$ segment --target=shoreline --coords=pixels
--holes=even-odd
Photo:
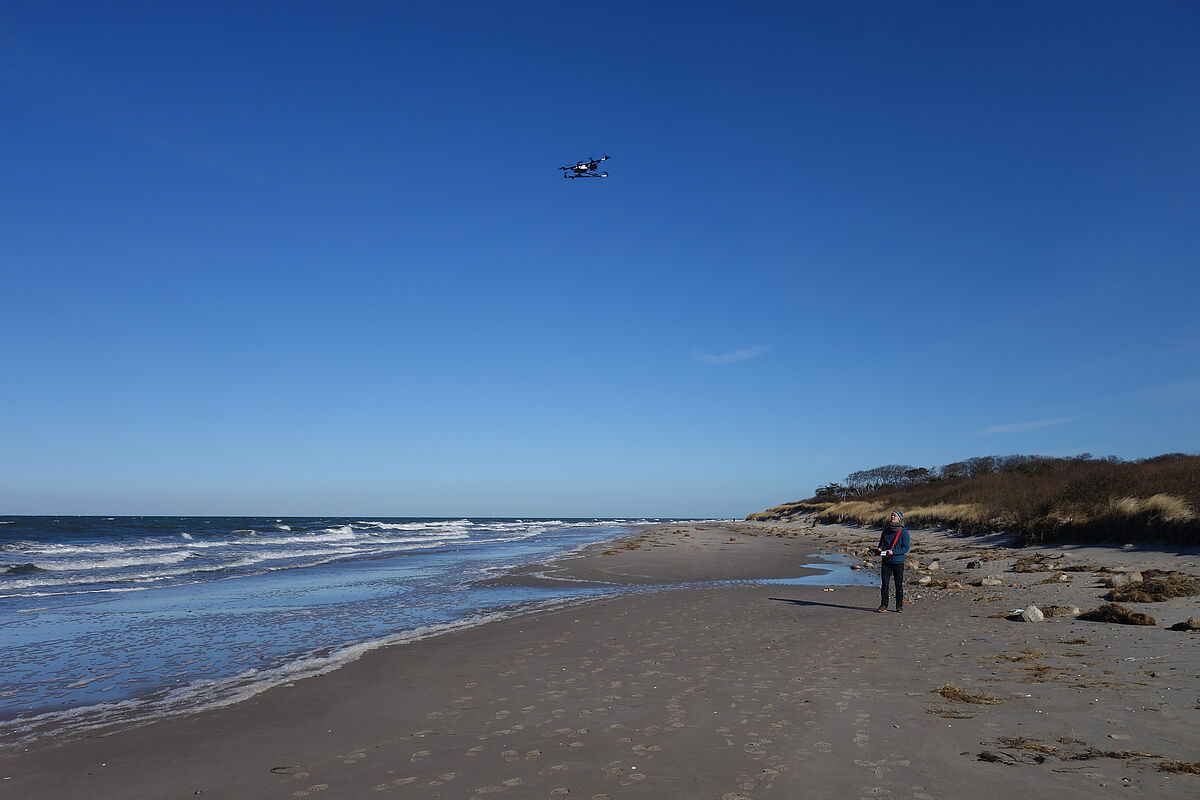
[[[984,589],[938,590],[909,585],[915,601],[908,614],[867,614],[879,601],[876,588],[755,584],[687,585],[700,581],[787,578],[822,549],[850,553],[874,532],[837,526],[803,529],[797,524],[732,522],[658,526],[503,576],[503,580],[580,580],[674,588],[601,597],[375,650],[325,675],[273,688],[234,705],[94,738],[0,753],[1,786],[24,798],[297,797],[566,797],[856,797],[890,793],[916,797],[1006,797],[1014,790],[1079,796],[1122,785],[1125,795],[1187,795],[1200,778],[1157,771],[1161,761],[1192,761],[1200,734],[1196,641],[1187,633],[1059,618],[1031,625],[989,616],[1035,594],[1055,601],[1097,596],[1081,575],[1066,585],[1035,585],[1042,573],[1005,573],[1001,557],[985,563],[1006,585]],[[1086,553],[1056,547],[1019,549],[1020,556],[1040,552],[1198,571],[1200,556],[1147,550]],[[914,536],[918,560],[944,551],[942,576],[951,574],[953,555],[1002,552],[988,539],[917,531]],[[1065,760],[1027,749],[1035,740],[1045,747],[1153,753],[1155,758]],[[997,705],[960,704],[929,693],[946,682],[1002,699]],[[1137,605],[1169,623],[1197,614],[1195,598]]]

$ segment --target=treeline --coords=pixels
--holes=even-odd
[[[816,515],[823,522],[850,521],[870,525],[882,524],[892,508],[902,509],[913,526],[943,526],[967,532],[1013,531],[1027,541],[1074,540],[1078,541],[1151,540],[1200,545],[1200,456],[1176,453],[1133,461],[1084,454],[1069,458],[1018,455],[978,457],[932,468],[892,464],[851,473],[844,480],[819,487],[812,497],[750,515],[751,519],[778,519]]]
[[[847,476],[844,483],[833,482],[816,488],[814,498],[824,499],[860,496],[881,489],[1002,473],[1019,473],[1033,475],[1044,475],[1084,462],[1097,460],[1110,464],[1129,463],[1112,456],[1097,459],[1088,452],[1071,458],[1056,458],[1033,455],[982,456],[931,468],[892,464],[854,472]],[[1168,454],[1157,458],[1187,457],[1182,454]]]

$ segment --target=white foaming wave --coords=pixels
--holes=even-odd
[[[75,571],[159,565],[179,563],[196,554],[189,551],[179,551],[162,555],[150,556],[64,561],[46,561],[41,563],[33,562],[35,567],[52,572],[67,571]]]
[[[280,530],[286,531],[290,531],[292,530],[291,526],[282,524],[275,526]]]
[[[234,567],[239,566],[238,562],[199,565],[178,569],[164,569],[151,572],[141,572],[100,575],[87,573],[73,577],[50,577],[53,573],[43,576],[1,581],[0,588],[5,590],[61,586],[76,586],[94,584],[154,583],[182,576],[199,573],[218,572]]]
[[[30,578],[5,581],[0,585],[4,590],[11,590],[92,585],[100,583],[157,583],[184,576],[222,572],[275,560],[320,557],[317,561],[269,567],[266,571],[314,566],[348,555],[360,554],[366,551],[354,548],[339,548],[334,549],[303,551],[284,551],[247,556],[233,561],[181,569],[159,571],[152,573],[130,573],[102,576],[87,575],[70,578]],[[93,590],[80,589],[53,593],[60,594],[131,591],[127,588],[108,588]],[[23,596],[41,596],[34,594],[0,595],[4,597]],[[154,587],[141,587],[140,590]]]
[[[456,540],[469,538],[467,534],[445,534],[435,539],[428,537],[406,537],[392,538],[372,537],[354,542],[313,542],[312,538],[290,537],[274,540],[267,538],[250,540],[257,545],[268,545],[274,542],[283,546],[299,543],[325,545],[324,549],[293,549],[259,550],[243,553],[233,560],[206,564],[180,569],[162,569],[151,572],[124,573],[104,575],[86,574],[73,577],[58,577],[56,573],[77,570],[86,572],[101,565],[109,567],[165,565],[181,561],[192,553],[179,554],[175,556],[137,559],[103,559],[86,562],[57,562],[57,566],[44,574],[0,582],[0,588],[7,591],[53,587],[79,586],[91,584],[156,583],[183,576],[204,573],[222,572],[261,564],[269,571],[317,566],[346,556],[383,554],[437,548]],[[488,542],[515,541],[523,536]],[[266,563],[273,561],[291,562],[272,566]],[[82,569],[69,565],[90,564]],[[60,594],[80,593],[75,591]]]
[[[116,588],[85,590],[78,590],[62,592],[37,592],[14,594],[0,594],[0,598],[27,598],[57,596],[81,594],[104,593],[119,593],[141,591],[148,591],[152,587],[122,587]],[[44,608],[19,610],[19,613],[27,613],[51,609],[55,607],[48,607]]]
[[[167,542],[144,541],[120,545],[97,544],[91,545],[72,545],[25,543],[19,548],[15,548],[10,552],[32,556],[50,556],[125,553],[144,551],[177,550],[180,546],[179,541]],[[232,542],[226,541],[198,541],[191,539],[191,535],[185,533],[180,535],[189,540],[187,546],[190,550],[228,546]],[[259,540],[247,540],[253,542]]]
[[[454,529],[459,530],[472,527],[476,524],[466,519],[454,521],[418,522],[410,523],[387,523],[375,521],[357,521],[352,525],[379,530],[402,530],[409,531],[428,530],[432,532],[437,532],[444,529]]]
[[[246,566],[267,561],[303,558],[318,556],[330,556],[349,555],[366,552],[359,548],[351,547],[335,547],[322,550],[285,550],[257,552],[246,556],[246,558],[230,566]]]
[[[312,652],[278,667],[263,670],[251,669],[229,679],[219,680],[201,679],[154,696],[98,704],[0,721],[0,732],[14,744],[28,743],[50,733],[67,739],[118,725],[138,727],[166,718],[192,714],[201,711],[233,705],[282,684],[325,674],[355,661],[374,650],[421,640],[494,621],[589,602],[592,597],[566,600],[559,599],[535,603],[516,609],[484,613],[459,621],[423,627],[377,639],[350,645],[328,652]]]
[[[308,534],[306,538],[331,538],[339,536],[345,538],[354,538],[359,536],[352,525],[347,524],[339,526],[321,529],[318,533]]]
[[[86,574],[68,578],[42,576],[4,581],[0,586],[5,590],[61,586],[70,586],[103,583],[135,583],[158,582],[191,574],[220,572],[261,563],[266,561],[305,558],[316,556],[333,556],[348,555],[365,552],[357,548],[343,547],[320,550],[278,551],[267,551],[245,555],[234,560],[179,569],[109,575],[96,575]],[[142,561],[128,566],[145,566],[157,563],[178,563],[181,559],[167,562]],[[47,571],[51,573],[69,571],[66,567],[60,565],[57,569]],[[119,566],[113,563],[123,559],[109,559],[109,566]]]
[[[205,549],[237,546],[284,545],[303,542],[326,541],[338,542],[363,538],[362,532],[355,530],[350,524],[336,527],[325,528],[313,533],[297,533],[291,536],[255,536],[220,540],[196,541],[187,533],[179,534],[189,540],[188,549]],[[106,544],[70,545],[28,542],[16,543],[5,551],[16,555],[39,556],[50,556],[86,554],[127,553],[141,551],[173,550],[179,547],[178,542],[165,542],[149,540],[118,545]],[[245,533],[250,531],[242,530],[234,533]],[[279,528],[289,530],[285,525]]]
[[[311,544],[315,542],[347,542],[364,538],[349,525],[335,528],[327,528],[315,533],[289,536],[265,537],[260,536],[251,538],[231,540],[225,544],[244,545],[285,545],[297,543]]]
[[[414,537],[410,536],[406,537],[390,538],[382,536],[359,540],[358,545],[373,548],[382,545],[396,544],[421,543],[437,544],[443,542],[459,541],[470,538],[469,534],[463,533],[459,534],[443,534],[436,537]]]

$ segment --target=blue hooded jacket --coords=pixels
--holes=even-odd
[[[898,564],[905,564],[905,554],[910,550],[910,537],[906,526],[901,531],[896,546],[892,548],[892,542],[895,537],[895,533],[889,533],[885,527],[881,535],[879,549],[883,550],[892,549],[894,554],[882,558],[883,563]]]

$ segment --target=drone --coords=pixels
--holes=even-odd
[[[609,159],[609,155],[603,155],[599,158],[593,158],[586,160],[582,160],[571,166],[564,166],[559,168],[563,173],[563,177],[568,179],[585,178],[606,178],[610,175],[606,172],[596,172],[600,163]]]

